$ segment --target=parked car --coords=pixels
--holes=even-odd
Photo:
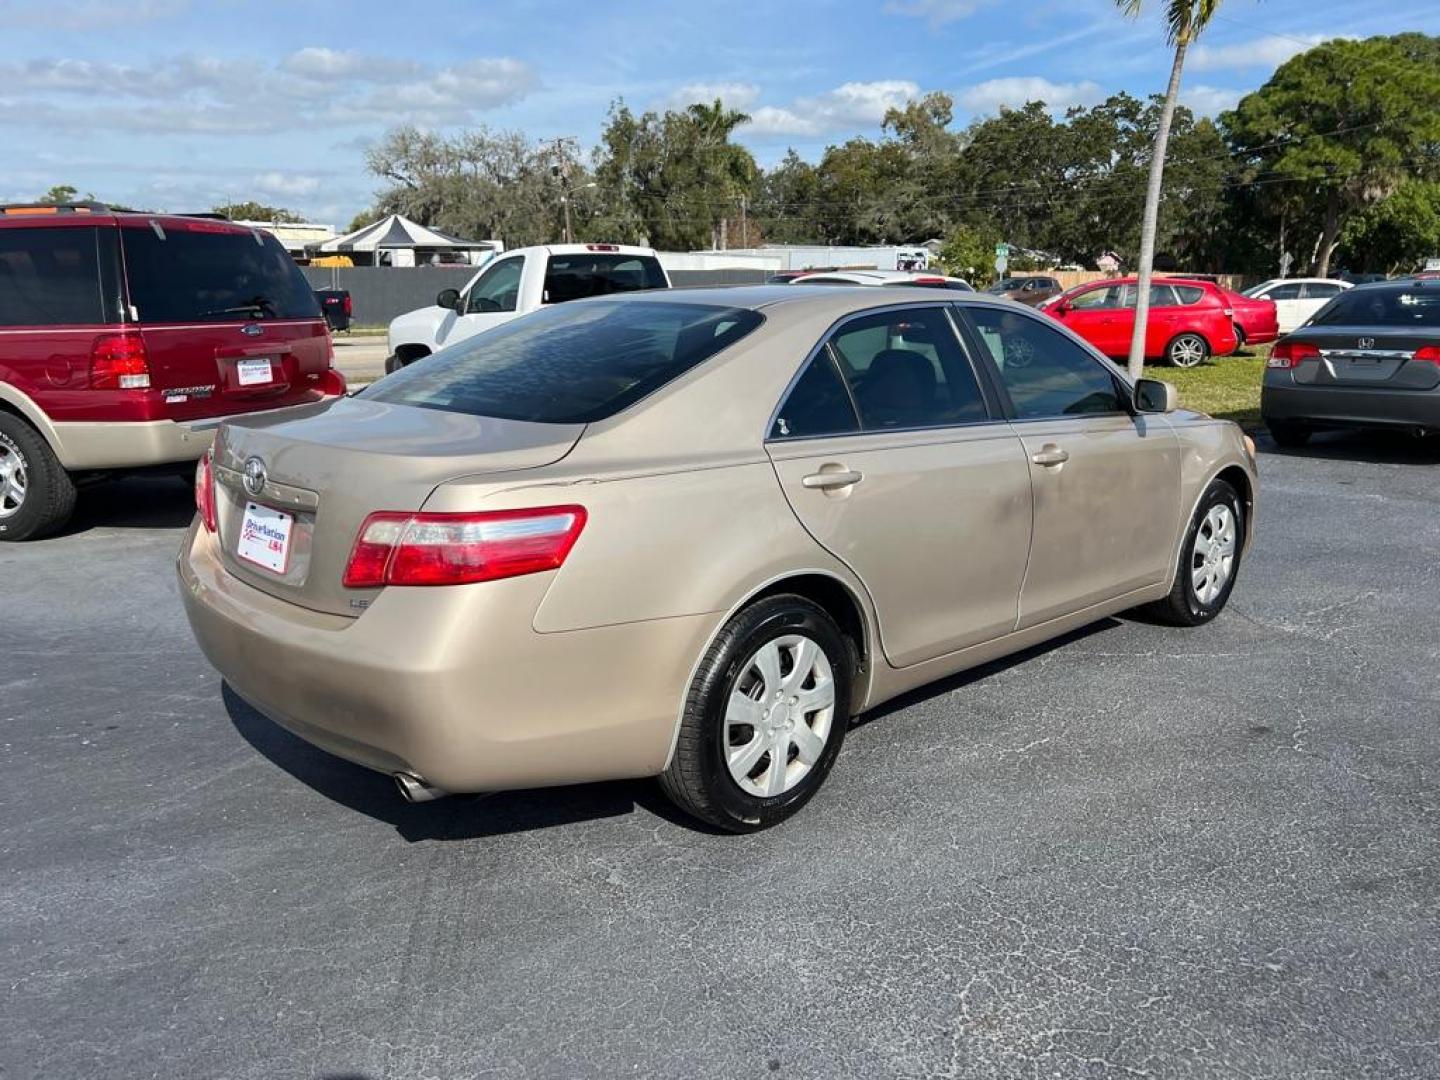
[[[1271,279],[1245,290],[1243,295],[1255,299],[1272,300],[1276,308],[1279,333],[1288,334],[1303,324],[1333,298],[1353,286],[1348,282],[1334,279],[1314,278]]]
[[[0,206],[0,542],[39,538],[62,527],[74,509],[77,481],[149,467],[191,465],[210,444],[214,428],[224,417],[321,400],[345,392],[316,298],[293,260],[270,233],[204,217],[116,211],[96,202],[54,206]]]
[[[596,243],[545,246],[515,249],[490,261],[460,289],[446,288],[438,294],[435,305],[398,316],[389,325],[386,372],[392,372],[483,331],[491,329],[544,306],[613,293],[670,288],[669,279],[653,249],[610,244]]]
[[[1221,294],[1234,312],[1233,321],[1238,341],[1237,349],[1248,345],[1260,345],[1274,342],[1279,336],[1277,304],[1268,298],[1253,298],[1221,286]]]
[[[924,271],[888,270],[854,270],[805,274],[791,280],[790,285],[857,285],[877,287],[917,287],[946,289],[963,292],[974,292],[973,287],[962,279]]]
[[[329,329],[333,332],[349,331],[353,314],[352,298],[348,290],[335,288],[331,289],[314,290]]]
[[[1145,359],[1162,359],[1179,368],[1194,367],[1213,355],[1229,355],[1239,346],[1233,322],[1234,312],[1218,285],[1211,283],[1168,278],[1152,283],[1146,333]],[[1135,324],[1136,278],[1107,279],[1074,287],[1048,303],[1041,310],[1070,328],[1110,358],[1127,357]]]
[[[720,828],[746,832],[780,822],[814,794],[835,761],[851,717],[909,690],[1140,604],[1183,626],[1207,622],[1226,604],[1253,527],[1254,448],[1234,424],[1175,409],[1173,386],[1125,377],[1066,328],[1011,302],[971,295],[760,286],[613,295],[545,309],[472,339],[305,416],[229,424],[220,431],[178,567],[184,605],[201,648],[239,696],[316,746],[395,777],[404,797],[655,775],[680,807]]]
[[[816,273],[827,273],[837,271],[838,267],[817,268],[819,267],[796,270],[788,270],[778,271],[769,275],[765,279],[764,284],[789,284],[797,278]]]
[[[1277,444],[1289,447],[1303,445],[1317,428],[1393,426],[1440,432],[1440,281],[1409,280],[1360,285],[1335,297],[1302,327],[1284,338],[1272,349],[1263,380],[1261,414]]]
[[[1046,276],[1019,276],[1003,278],[983,291],[989,294],[1006,297],[1031,306],[1037,306],[1049,299],[1063,292],[1058,279]]]

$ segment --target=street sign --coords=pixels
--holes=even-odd
[[[1288,276],[1289,269],[1293,262],[1293,255],[1289,252],[1283,252],[1280,259],[1280,273],[1282,277]]]
[[[1008,267],[1008,259],[1002,254],[997,256],[994,262],[994,268],[997,274],[1004,275]]]
[[[1010,246],[1008,243],[1000,242],[995,245],[995,255],[998,260],[1007,258],[1010,251]]]

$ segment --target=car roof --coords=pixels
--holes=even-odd
[[[799,288],[783,284],[767,285],[703,286],[609,294],[570,302],[576,304],[642,302],[713,305],[800,316],[814,314],[839,318],[854,312],[923,303],[939,304],[981,304],[1012,312],[1017,307],[1014,301],[975,292],[962,292],[950,289],[917,287],[900,290],[859,288],[846,284],[820,284]]]
[[[935,271],[883,270],[869,270],[814,271],[801,277],[820,277],[840,279],[856,284],[881,284],[913,281],[922,279],[955,280]]]

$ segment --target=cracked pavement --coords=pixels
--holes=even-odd
[[[402,804],[386,779],[331,758],[275,728],[224,690],[189,638],[171,568],[190,498],[175,481],[131,480],[87,492],[72,533],[40,544],[0,548],[4,630],[0,651],[0,869],[0,1077],[424,1078],[509,1076],[780,1077],[1436,1077],[1440,1064],[1440,449],[1399,438],[1336,435],[1302,454],[1263,453],[1260,531],[1227,614],[1194,632],[1122,618],[909,696],[855,727],[824,790],[797,819],[770,833],[736,839],[685,826],[646,782]]]

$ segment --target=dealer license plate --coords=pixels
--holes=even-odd
[[[272,366],[270,358],[260,359],[239,360],[237,367],[238,382],[241,387],[269,384],[272,380]]]
[[[282,575],[287,571],[291,536],[294,519],[292,515],[251,502],[246,502],[236,552],[237,556],[276,574]]]

